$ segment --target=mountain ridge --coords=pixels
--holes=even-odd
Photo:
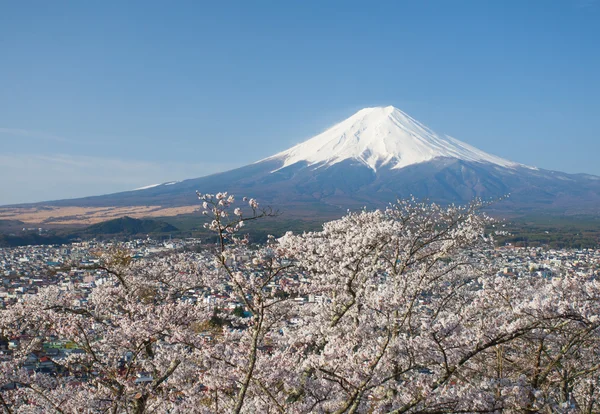
[[[559,214],[600,213],[600,177],[587,174],[570,174],[527,166],[489,154],[454,138],[436,133],[400,110],[390,106],[366,108],[303,143],[243,167],[198,178],[166,183],[120,193],[69,200],[59,200],[36,204],[54,206],[125,206],[158,205],[165,207],[178,206],[191,206],[197,203],[195,190],[205,193],[225,191],[241,196],[252,196],[285,211],[293,218],[318,214],[330,217],[341,214],[348,208],[379,207],[400,198],[412,196],[441,203],[467,203],[475,197],[487,199],[498,199],[510,194],[510,198],[497,204],[494,208],[506,211],[549,211]]]

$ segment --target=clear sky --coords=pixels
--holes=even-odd
[[[192,178],[254,162],[309,138],[365,106],[394,105],[440,133],[448,134],[490,153],[541,168],[600,175],[600,0],[436,1],[182,1],[0,1],[0,204],[47,200],[120,191],[166,181]]]

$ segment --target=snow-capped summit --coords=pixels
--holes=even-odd
[[[375,171],[383,166],[393,169],[397,169],[431,160],[440,157],[454,158],[466,161],[488,163],[510,168],[516,167],[521,165],[487,153],[449,136],[439,135],[427,127],[395,107],[389,106],[362,109],[350,117],[318,135],[302,143],[266,159],[269,160],[283,160],[282,168],[304,161],[310,165],[329,166],[348,159],[357,160]]]

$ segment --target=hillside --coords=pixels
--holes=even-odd
[[[163,221],[147,219],[137,219],[126,216],[124,217],[103,222],[92,225],[79,232],[88,235],[114,235],[118,234],[125,235],[131,235],[157,233],[166,233],[179,231],[180,230],[176,227]]]

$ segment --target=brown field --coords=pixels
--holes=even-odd
[[[92,224],[126,216],[137,218],[160,217],[173,216],[192,213],[198,210],[199,206],[190,206],[163,208],[162,206],[139,206],[117,207],[59,207],[39,206],[41,207],[21,208],[0,208],[0,220],[19,220],[26,223],[36,224],[57,225],[71,225]]]

